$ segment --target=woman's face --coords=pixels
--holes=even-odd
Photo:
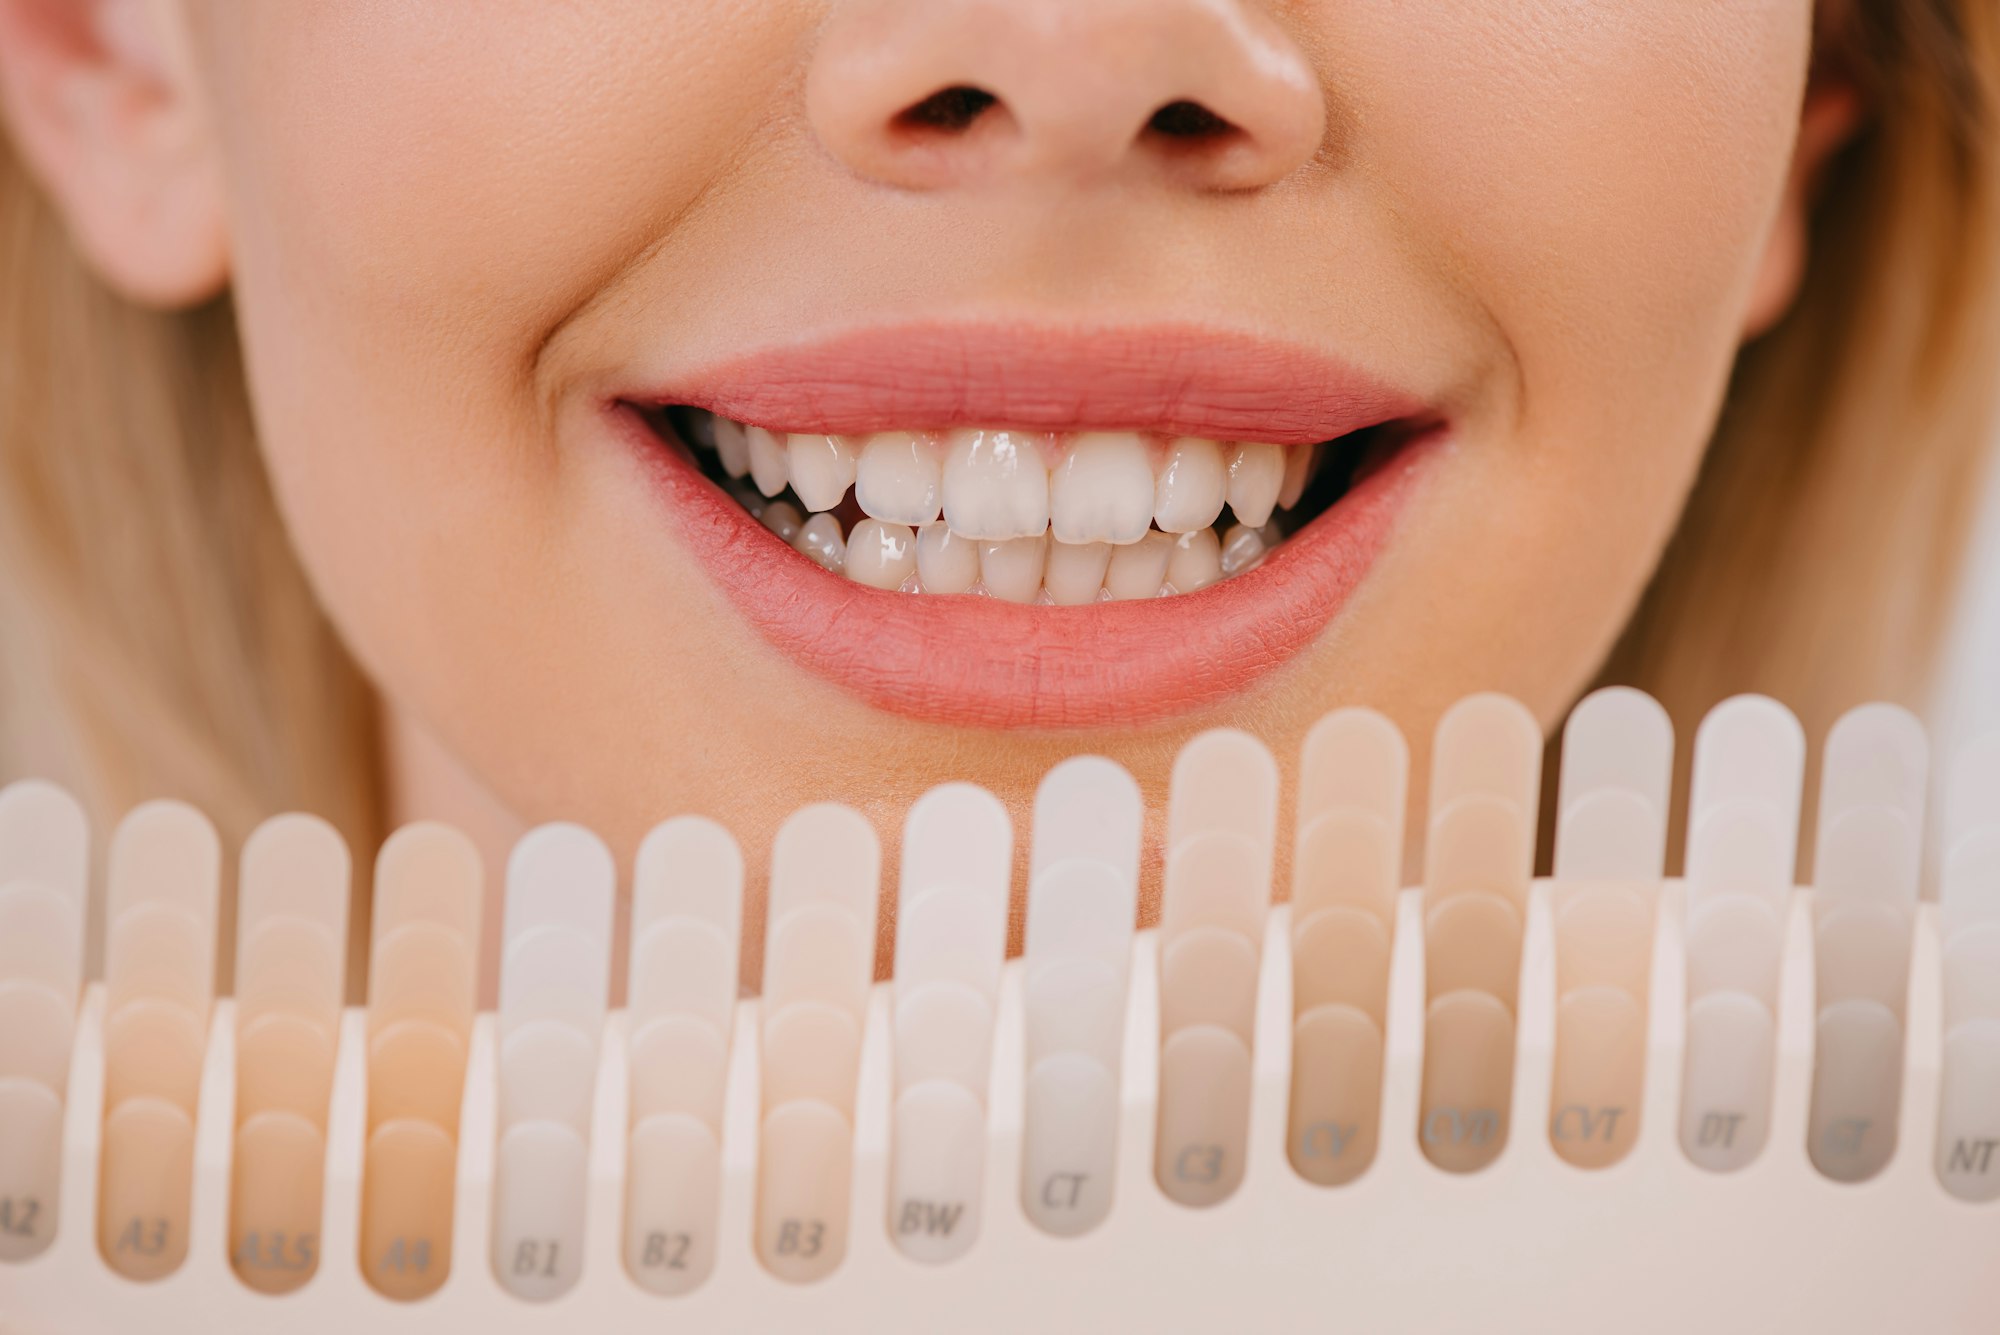
[[[479,791],[516,821],[582,818],[628,848],[655,819],[693,809],[725,819],[757,862],[779,820],[805,802],[836,797],[868,810],[890,842],[912,798],[940,780],[974,778],[1025,813],[1038,776],[1062,755],[1097,750],[1131,766],[1157,803],[1176,746],[1217,723],[1250,727],[1288,761],[1310,723],[1338,704],[1369,703],[1396,717],[1421,753],[1436,714],[1470,690],[1511,691],[1552,722],[1592,674],[1642,590],[1695,474],[1738,346],[1770,281],[1811,49],[1811,0],[1286,0],[766,0],[751,4],[490,0],[472,23],[457,4],[190,2],[191,53],[215,140],[232,282],[269,471],[307,568],[340,628],[385,695],[406,765],[403,814],[446,814]],[[797,543],[847,542],[845,573],[829,573],[751,516],[773,483],[802,514],[836,499],[854,467],[860,486]]]

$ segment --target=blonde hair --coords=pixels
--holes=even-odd
[[[0,501],[0,776],[35,768],[81,784],[104,813],[157,794],[196,800],[235,841],[268,812],[300,807],[328,815],[362,849],[380,835],[382,779],[371,694],[324,619],[287,544],[255,445],[235,330],[226,301],[180,315],[150,314],[119,301],[83,269],[50,206],[3,148],[0,155]],[[1811,727],[1862,697],[1918,698],[1941,631],[1985,445],[1996,326],[1996,108],[2000,108],[2000,20],[1989,0],[1855,0],[1842,11],[1841,73],[1862,88],[1872,120],[1835,168],[1816,216],[1812,267],[1795,311],[1742,356],[1729,407],[1676,540],[1606,672],[1658,693],[1683,720],[1733,690],[1764,689],[1798,705]]]

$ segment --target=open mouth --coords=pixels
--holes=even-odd
[[[814,563],[865,586],[910,594],[974,594],[1025,604],[1069,606],[1193,593],[1259,567],[1295,532],[1334,505],[1409,438],[1414,424],[1394,421],[1319,443],[1293,445],[1117,431],[1065,432],[962,427],[944,431],[880,431],[857,436],[778,432],[682,404],[643,413],[662,441],[687,443],[696,466],[768,529]]]
[[[1265,678],[1323,633],[1370,571],[1433,444],[1449,438],[1449,422],[1421,398],[1299,345],[1181,326],[1098,329],[955,323],[866,329],[739,355],[704,367],[637,369],[603,401],[611,429],[649,476],[675,538],[747,624],[792,662],[878,707],[932,722],[981,727],[1075,728],[1140,723],[1223,703]]]

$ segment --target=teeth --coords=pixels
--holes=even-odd
[[[805,520],[791,541],[795,549],[828,570],[837,573],[842,573],[845,562],[845,547],[838,521],[830,514],[818,513]]]
[[[1137,599],[1157,596],[1165,579],[1176,540],[1164,533],[1150,531],[1137,543],[1113,549],[1104,579],[1104,587],[1113,599]]]
[[[1231,528],[1221,541],[1219,560],[1221,573],[1232,576],[1252,566],[1266,554],[1266,543],[1260,530],[1239,524]]]
[[[748,455],[748,471],[755,486],[766,497],[773,497],[786,488],[789,478],[789,457],[785,439],[761,427],[746,427],[745,432]]]
[[[845,572],[850,579],[883,590],[899,590],[917,569],[917,542],[915,533],[908,526],[886,523],[872,518],[857,521],[846,542]]]
[[[1320,453],[1320,445],[1314,444],[1309,446],[1295,447],[1287,452],[1284,479],[1278,497],[1278,506],[1288,511],[1298,504],[1312,475]]]
[[[1277,502],[1284,480],[1286,466],[1283,449],[1275,445],[1259,443],[1238,443],[1232,447],[1229,459],[1228,502],[1238,521],[1253,527],[1261,527],[1269,518]]]
[[[819,512],[833,509],[839,505],[856,476],[855,454],[840,436],[793,434],[788,437],[788,457],[791,487],[809,511]]]
[[[857,502],[865,513],[877,519],[916,527],[932,523],[940,514],[941,466],[934,448],[911,432],[884,432],[870,437],[860,453],[855,484]]]
[[[1174,540],[1165,580],[1177,592],[1183,594],[1194,593],[1222,578],[1220,543],[1213,529],[1204,529],[1186,534]]]
[[[749,451],[745,428],[733,420],[713,415],[710,419],[712,426],[713,445],[728,477],[740,479],[749,472]]]
[[[1049,509],[1051,533],[1057,541],[1075,544],[1098,542],[1124,545],[1136,542],[1148,529],[1153,519],[1155,483],[1149,450],[1143,438],[1131,433],[1088,433],[1077,436],[1049,479]]]
[[[757,516],[762,524],[785,542],[791,543],[803,525],[804,520],[797,508],[785,501],[768,501]]]
[[[1180,437],[1163,442],[1135,432],[1087,432],[1061,438],[1004,429],[958,429],[941,437],[897,430],[853,438],[819,433],[784,434],[701,413],[683,420],[689,442],[714,451],[731,481],[723,485],[764,526],[817,564],[876,589],[944,594],[982,591],[1001,600],[1069,606],[1192,592],[1257,567],[1287,536],[1274,511],[1299,505],[1325,449]],[[863,515],[846,534],[836,516],[850,488]],[[1235,520],[1224,533],[1215,526],[1226,506]]]
[[[969,592],[980,578],[980,563],[976,542],[952,532],[944,523],[932,523],[923,527],[918,534],[916,556],[918,575],[924,591],[928,593],[955,594]]]
[[[1023,603],[1035,602],[1043,583],[1047,540],[1046,533],[1033,536],[978,542],[980,576],[989,595],[1008,601]]]
[[[993,541],[1043,535],[1049,520],[1049,478],[1035,437],[1021,432],[961,430],[949,434],[942,480],[944,518],[954,532],[970,538]]]
[[[1053,603],[1063,606],[1077,606],[1096,602],[1105,581],[1108,566],[1116,549],[1106,542],[1079,544],[1053,541],[1048,552],[1044,583]]]
[[[1155,494],[1155,519],[1162,532],[1176,534],[1211,527],[1219,515],[1226,498],[1228,478],[1222,447],[1212,440],[1183,437],[1170,442],[1158,473]]]

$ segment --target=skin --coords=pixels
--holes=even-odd
[[[132,297],[166,308],[233,291],[270,475],[308,573],[387,706],[395,811],[466,823],[497,866],[513,833],[541,819],[583,818],[625,851],[661,815],[696,809],[725,819],[748,850],[754,887],[776,823],[803,803],[835,796],[869,812],[890,844],[909,802],[936,781],[974,777],[1010,802],[1022,830],[1034,782],[1059,757],[1094,749],[1126,763],[1158,805],[1177,745],[1217,723],[1252,728],[1288,763],[1313,720],[1346,702],[1383,708],[1421,744],[1442,708],[1474,689],[1507,690],[1551,725],[1590,679],[1653,570],[1699,464],[1740,342],[1780,314],[1798,281],[1811,176],[1853,124],[1852,97],[1809,83],[1812,0],[1123,1],[1078,11],[1059,0],[771,0],[758,4],[493,0],[470,27],[456,4],[0,1],[0,72],[12,129],[100,272]],[[1286,337],[1382,368],[1439,399],[1458,425],[1370,578],[1317,644],[1242,698],[1159,726],[1050,737],[929,726],[875,711],[775,654],[724,603],[594,415],[607,384],[667,349],[739,349],[847,322],[942,312],[1048,320],[1203,322]],[[1151,109],[1192,90],[1250,135],[1228,163],[1189,164],[1138,133]],[[888,125],[907,102],[957,81],[990,87],[1005,113],[977,135],[910,147]]]

